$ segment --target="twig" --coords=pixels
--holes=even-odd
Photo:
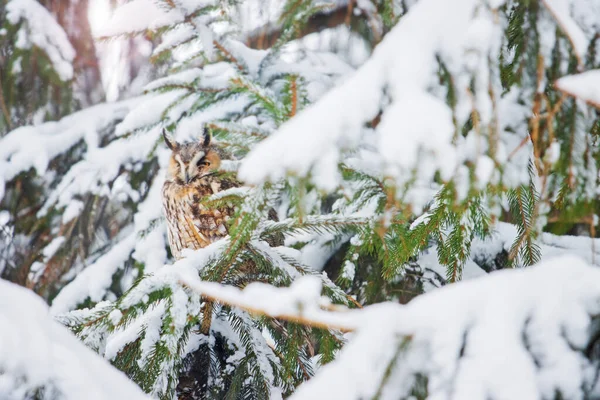
[[[575,51],[573,52],[577,60],[578,68],[581,69],[583,68],[583,61],[578,53],[577,48],[573,39],[569,33],[555,9],[548,2],[548,0],[542,0],[542,2],[553,17],[563,32],[570,42],[572,46]]]
[[[555,84],[554,86],[560,91],[566,95],[578,99],[583,100],[585,103],[598,109],[600,109],[600,103],[593,100],[582,98],[574,93]]]
[[[243,298],[242,291],[236,288],[219,284],[212,282],[194,282],[180,275],[179,282],[183,285],[202,295],[206,299],[242,309],[252,314],[281,319],[290,322],[322,329],[335,329],[345,332],[355,331],[359,325],[359,321],[356,317],[366,309],[360,310],[348,310],[344,312],[330,312],[319,309],[304,310],[300,309],[295,313],[289,312],[273,312],[260,308]]]
[[[534,162],[539,173],[542,173],[542,168],[539,161],[540,155],[540,145],[539,141],[540,129],[540,112],[542,104],[542,93],[540,93],[539,89],[544,76],[544,59],[542,55],[538,55],[537,75],[536,84],[536,90],[532,112],[532,116],[530,120],[531,131],[530,135],[534,150]]]
[[[227,59],[236,65],[236,66],[240,71],[244,71],[245,67],[221,44],[218,41],[214,40],[213,43],[216,48],[223,53],[223,54]]]
[[[290,81],[291,101],[291,108],[288,117],[290,118],[294,116],[296,114],[297,110],[297,76],[294,75],[290,77]]]

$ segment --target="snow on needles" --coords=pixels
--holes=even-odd
[[[66,81],[73,78],[73,68],[72,63],[75,57],[75,51],[68,39],[66,33],[44,6],[34,0],[9,0],[6,6],[6,17],[8,22],[13,25],[17,25],[20,21],[24,22],[25,31],[21,30],[16,44],[18,48],[27,49],[34,45],[46,53],[59,77],[61,80]]]
[[[116,399],[142,400],[149,398],[134,383],[87,347],[71,334],[68,329],[60,325],[49,317],[47,307],[44,302],[30,291],[0,279],[0,368],[0,399],[19,399],[26,398],[37,389],[46,388],[47,393],[66,400],[88,399],[93,400]]]
[[[560,257],[527,269],[502,271],[480,278],[448,286],[417,298],[406,306],[386,303],[351,312],[356,316],[363,314],[361,325],[335,360],[322,368],[319,374],[301,386],[291,398],[295,400],[320,398],[337,399],[357,399],[366,398],[395,399],[409,396],[417,375],[427,376],[427,398],[444,399],[516,399],[553,398],[556,393],[571,399],[589,397],[595,369],[583,352],[589,344],[592,318],[600,312],[600,270],[575,257]]]
[[[347,159],[348,150],[365,147],[369,130],[363,127],[382,117],[375,130],[379,175],[393,178],[398,188],[404,187],[407,182],[430,182],[438,171],[443,181],[454,180],[460,196],[464,196],[468,187],[468,170],[465,165],[468,160],[477,166],[476,176],[478,188],[501,180],[510,188],[528,182],[527,169],[531,148],[519,144],[527,136],[527,115],[523,114],[517,92],[504,94],[499,86],[501,72],[488,61],[498,59],[503,46],[502,37],[506,22],[497,10],[505,1],[457,0],[421,0],[414,5],[377,47],[368,61],[352,76],[284,124],[272,135],[254,148],[242,163],[239,173],[241,179],[254,184],[268,180],[275,181],[288,174],[307,176],[321,189],[332,191],[340,182],[338,163]],[[566,33],[580,59],[585,52],[593,31],[575,10],[580,8],[591,9],[584,0],[548,0],[543,2],[548,10],[548,24],[541,31],[542,38],[552,38],[557,25]],[[448,89],[440,83],[438,58],[452,80],[454,104],[448,104]],[[465,136],[456,134],[475,110],[483,129],[474,129]],[[410,186],[406,193],[397,191],[418,213],[424,202]],[[490,153],[484,136],[498,128],[495,154]],[[580,84],[576,89],[587,102],[594,102],[593,89]],[[502,177],[491,168],[495,164],[506,165]],[[566,79],[559,81],[559,88],[567,92]],[[589,83],[594,75],[590,71],[586,79]]]
[[[51,309],[54,315],[64,313],[73,309],[89,297],[92,301],[97,302],[103,300],[106,292],[112,283],[112,278],[115,272],[124,266],[135,246],[136,238],[135,233],[131,233],[119,242],[109,251],[75,277],[75,279],[63,288],[53,300]]]
[[[570,3],[574,0],[543,0],[543,2],[548,9],[553,15],[562,29],[567,35],[572,44],[579,63],[581,65],[582,65],[588,46],[588,40],[582,29],[578,25],[569,13],[569,9]]]
[[[456,147],[451,143],[454,131],[451,108],[429,92],[436,67],[436,55],[441,54],[455,77],[458,96],[456,117],[464,122],[472,109],[472,102],[467,95],[471,75],[476,69],[477,88],[486,88],[489,77],[482,65],[489,55],[498,51],[497,35],[501,33],[501,25],[494,21],[492,10],[487,9],[477,0],[448,1],[444,0],[422,0],[412,7],[376,49],[372,57],[351,77],[340,86],[330,91],[318,102],[282,126],[280,130],[255,148],[242,164],[239,176],[248,182],[257,183],[267,179],[276,180],[289,172],[305,175],[315,169],[313,180],[321,189],[332,190],[338,183],[337,163],[341,160],[340,150],[355,147],[361,139],[362,126],[375,118],[390,96],[391,104],[383,111],[382,123],[378,126],[379,150],[387,166],[387,172],[398,179],[416,166],[416,156],[420,154],[419,161],[425,175],[431,175],[439,169],[445,178],[453,174],[457,163]],[[483,90],[476,91],[478,108],[484,120],[491,115],[489,95]],[[404,125],[406,117],[410,117],[411,124]],[[472,20],[477,7],[478,17]]]
[[[12,131],[0,140],[0,201],[4,195],[4,184],[20,173],[25,172],[33,167],[41,177],[46,173],[51,160],[76,144],[81,140],[85,140],[90,149],[97,148],[100,134],[117,121],[123,118],[140,99],[132,99],[126,101],[108,104],[100,104],[67,116],[57,122],[48,122],[35,126],[23,126]]]
[[[119,6],[114,12],[109,22],[96,32],[98,37],[109,37],[145,31],[146,30],[155,30],[177,24],[182,22],[188,17],[195,14],[199,10],[203,8],[208,8],[215,5],[216,1],[210,0],[177,1],[177,7],[171,2],[167,2],[155,0],[133,0]],[[203,40],[204,44],[208,47],[212,45],[212,36],[208,44]],[[131,18],[132,14],[136,18]],[[201,29],[200,25],[196,27]]]
[[[182,21],[185,17],[181,11],[175,8],[171,9],[160,7],[157,1],[153,0],[134,0],[120,6],[116,9],[109,22],[97,32],[97,36],[102,37],[116,36],[133,32],[140,32],[149,29],[156,29]],[[130,17],[135,15],[135,18]]]
[[[560,78],[555,84],[558,89],[572,96],[574,96],[596,107],[600,108],[600,70],[590,70],[580,74],[567,76]]]

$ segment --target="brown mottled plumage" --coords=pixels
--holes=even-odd
[[[201,202],[203,198],[239,185],[235,180],[225,178],[219,172],[221,158],[211,143],[210,135],[205,132],[204,138],[199,142],[180,144],[164,133],[165,141],[172,153],[163,190],[163,204],[167,221],[168,239],[172,254],[177,259],[181,258],[183,249],[200,249],[227,235],[227,221],[235,211],[230,207],[209,208]],[[184,362],[184,367],[180,375],[177,390],[179,400],[188,400],[204,398],[209,380],[209,370],[211,363],[211,351],[206,340],[197,350],[187,356]],[[209,336],[213,310],[213,300],[205,298],[202,313],[200,333]],[[239,271],[252,272],[254,264],[250,259],[237,266]],[[271,218],[276,220],[276,214],[272,209],[269,214]],[[277,245],[283,244],[283,237],[277,241]]]
[[[233,213],[232,209],[228,207],[214,209],[205,207],[200,199],[230,188],[238,186],[237,182],[223,178],[218,171],[221,161],[220,156],[211,144],[210,135],[206,134],[200,142],[180,144],[165,134],[164,138],[172,153],[166,179],[163,188],[163,204],[167,220],[168,238],[171,251],[176,259],[181,258],[182,249],[197,249],[202,248],[227,235],[227,229],[226,222]]]
[[[207,131],[199,142],[179,144],[163,132],[165,141],[172,153],[163,190],[163,204],[167,221],[168,239],[172,254],[177,259],[181,258],[183,249],[200,249],[227,235],[227,221],[233,214],[234,210],[230,207],[209,208],[201,202],[206,197],[227,189],[239,186],[236,181],[224,178],[219,171],[221,159],[215,148],[211,144],[211,138]],[[203,398],[208,382],[211,352],[206,341],[196,351],[186,357],[184,370],[180,374],[177,390],[179,400],[187,400]],[[209,299],[204,299],[200,329],[200,334],[209,335],[212,318],[213,302]]]

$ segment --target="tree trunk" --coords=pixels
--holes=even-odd
[[[67,34],[70,41],[76,52],[76,56],[74,62],[75,90],[76,96],[80,103],[78,108],[84,108],[98,103],[104,100],[105,94],[103,89],[100,69],[90,25],[88,18],[88,0],[69,1],[61,0],[44,0],[43,4],[50,10]]]

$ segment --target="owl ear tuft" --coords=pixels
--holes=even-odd
[[[205,126],[203,129],[203,136],[201,140],[202,143],[204,147],[208,147],[211,143],[212,139],[212,135],[209,129]]]
[[[163,137],[165,142],[169,149],[174,150],[176,150],[179,146],[179,145],[173,137],[163,128]]]

